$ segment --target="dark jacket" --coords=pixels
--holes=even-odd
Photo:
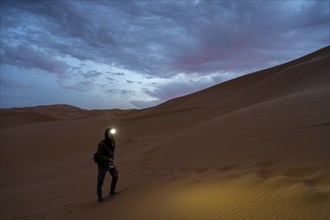
[[[94,159],[97,164],[102,167],[107,167],[107,166],[110,162],[110,160],[114,159],[115,143],[115,142],[116,141],[109,139],[108,134],[109,130],[108,128],[105,132],[105,137],[98,145],[97,151],[95,155],[94,154]]]

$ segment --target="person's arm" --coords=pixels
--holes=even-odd
[[[111,158],[110,157],[104,156],[103,152],[104,152],[106,147],[104,143],[102,142],[100,143],[99,143],[97,151],[97,155],[100,160],[106,162],[110,162]]]
[[[111,158],[113,161],[115,152],[116,143],[114,139],[113,141],[113,149]]]

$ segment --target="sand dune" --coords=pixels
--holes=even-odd
[[[158,106],[138,111],[89,111],[67,106],[52,106],[29,109],[1,110],[1,118],[5,123],[1,127],[1,219],[245,219],[329,219],[329,78],[330,52],[328,47],[307,56],[279,66],[247,75],[186,96],[171,100]],[[119,194],[115,197],[108,197],[103,204],[96,203],[96,167],[92,159],[98,141],[102,139],[104,128],[114,126],[118,129],[117,140],[116,163],[120,173],[118,188]],[[108,175],[104,188],[111,183]]]
[[[50,121],[65,120],[73,120],[91,117],[107,113],[113,115],[119,115],[124,113],[136,111],[134,110],[121,110],[117,109],[107,110],[87,110],[81,109],[77,107],[68,105],[51,105],[49,106],[41,106],[21,108],[1,109],[1,114],[2,120],[0,129],[5,129],[9,128],[42,123]]]

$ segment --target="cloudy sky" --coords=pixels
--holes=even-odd
[[[43,1],[31,0],[27,1],[1,0],[1,108],[56,104],[69,104],[88,109],[107,109],[118,108],[122,109],[150,107],[176,97],[191,93],[239,76],[289,61],[329,45],[329,1],[295,1],[291,0],[283,1],[258,0],[250,1],[201,1],[196,0],[134,1],[79,1],[51,0]]]

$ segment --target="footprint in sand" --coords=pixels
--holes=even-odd
[[[274,160],[270,160],[259,162],[253,165],[256,167],[259,168],[268,168],[276,166],[279,164],[280,164],[281,161],[276,159],[272,159]]]
[[[279,166],[279,165],[281,161],[276,159],[272,159],[274,160],[270,160],[259,162],[254,164],[254,168],[255,166],[257,168],[255,172],[256,172],[256,175],[261,178],[266,179],[274,177],[281,175],[282,171],[283,171]]]
[[[218,168],[217,171],[222,172],[227,172],[235,169],[240,165],[238,164],[228,164],[230,165],[226,165]]]
[[[313,188],[319,189],[323,190],[323,189],[327,191],[329,190],[329,182],[330,182],[329,178],[329,174],[320,174],[312,177],[306,178],[302,180],[305,184]]]
[[[302,179],[315,176],[320,170],[318,167],[314,166],[307,166],[305,167],[298,167],[285,170],[281,175],[291,177],[297,179]]]
[[[199,173],[204,173],[212,169],[212,166],[203,166],[205,167],[201,167],[194,170],[194,172]]]
[[[181,174],[183,174],[181,175],[187,174],[192,171],[191,168],[187,167],[181,167],[176,170],[176,171]]]
[[[329,173],[327,172],[322,171],[320,167],[314,166],[300,166],[302,167],[297,167],[289,169],[283,171],[282,175],[285,176],[292,178],[308,187],[313,190],[316,190],[322,192],[320,195],[325,193],[325,194],[329,195]],[[323,199],[324,195],[322,195]]]
[[[281,168],[277,166],[278,167],[265,168],[261,168],[263,169],[256,170],[256,175],[261,178],[266,179],[278,176],[280,176],[282,172],[282,169]]]

